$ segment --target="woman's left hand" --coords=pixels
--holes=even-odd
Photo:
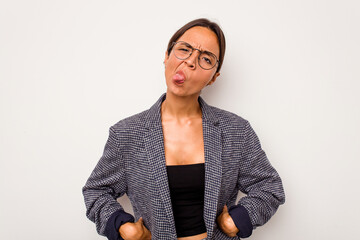
[[[238,232],[239,231],[234,222],[231,216],[229,215],[227,206],[225,205],[222,212],[217,218],[217,223],[219,227],[224,233],[230,237],[235,237]]]

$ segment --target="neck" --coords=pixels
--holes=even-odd
[[[166,98],[162,104],[161,109],[161,113],[163,118],[167,118],[169,117],[179,119],[184,119],[196,117],[201,117],[201,109],[198,100],[199,95],[195,95],[183,97],[174,95],[167,92],[166,97]]]

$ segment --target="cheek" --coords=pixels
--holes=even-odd
[[[166,60],[166,64],[164,64],[169,66],[177,64],[180,60],[176,58],[173,54],[173,52],[171,52],[169,56]]]
[[[211,81],[214,75],[214,73],[206,73],[208,72],[204,73],[200,76],[199,75],[199,79],[201,79],[201,81],[200,82],[205,86]]]
[[[170,60],[168,60],[165,64],[165,78],[166,82],[170,81],[174,72],[176,68],[176,64],[174,64],[174,62]]]

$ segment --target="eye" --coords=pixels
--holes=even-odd
[[[207,57],[202,57],[202,58],[207,64],[211,65],[212,63],[211,59]]]
[[[187,52],[191,51],[187,48],[182,47],[178,49],[180,51]]]

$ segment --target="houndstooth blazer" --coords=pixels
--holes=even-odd
[[[126,193],[132,204],[136,220],[142,216],[145,225],[150,231],[154,240],[167,240],[176,239],[176,232],[171,203],[165,160],[163,135],[160,110],[162,101],[167,97],[164,93],[160,98],[150,109],[120,121],[110,128],[110,133],[103,155],[96,166],[83,189],[88,218],[96,223],[98,233],[104,235],[107,220],[115,212],[123,209],[116,199]],[[199,101],[201,107],[205,155],[205,183],[204,206],[204,219],[207,231],[208,239],[220,240],[239,239],[239,237],[230,238],[219,230],[216,223],[216,218],[222,211],[224,204],[230,207],[234,205],[239,190],[247,195],[237,203],[245,208],[249,215],[253,228],[265,224],[275,212],[280,204],[284,203],[285,197],[281,180],[276,170],[272,167],[260,145],[258,138],[248,122],[242,118],[232,113],[207,105],[200,96]]]

